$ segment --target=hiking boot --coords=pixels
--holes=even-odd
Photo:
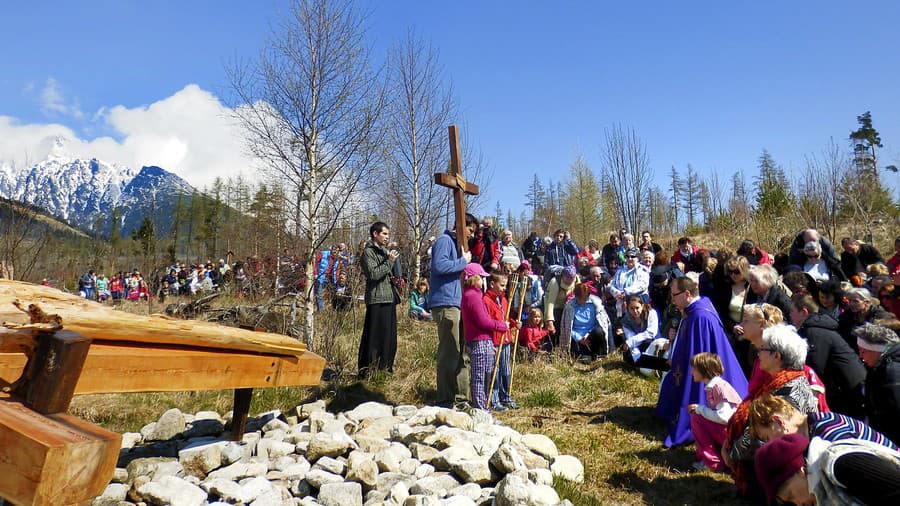
[[[698,471],[705,471],[709,470],[708,466],[704,463],[700,461],[697,461],[692,463],[692,468]]]
[[[491,406],[491,411],[496,412],[500,412],[505,411],[509,408],[507,406],[498,403],[498,404]]]
[[[522,407],[515,402],[516,401],[510,400],[509,402],[505,403],[505,406],[510,409],[516,410],[521,408]]]

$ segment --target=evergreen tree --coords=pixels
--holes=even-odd
[[[671,197],[672,208],[674,213],[673,218],[675,224],[675,228],[677,228],[679,223],[679,211],[681,207],[682,196],[684,192],[684,183],[674,165],[670,168],[669,186],[669,190]]]
[[[795,200],[784,172],[776,163],[768,151],[764,149],[758,161],[759,174],[756,181],[756,204],[755,213],[757,218],[763,217],[774,220],[787,217],[793,208]]]
[[[529,186],[526,195],[526,207],[531,209],[531,228],[534,229],[538,227],[538,215],[541,208],[545,203],[547,196],[546,192],[537,174],[535,173]]]
[[[567,182],[567,195],[563,203],[566,227],[570,230],[572,236],[578,244],[586,243],[589,239],[596,239],[601,236],[599,206],[601,199],[600,187],[595,176],[583,156],[578,156],[575,161],[571,164],[569,178]]]

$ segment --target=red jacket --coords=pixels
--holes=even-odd
[[[519,335],[520,343],[526,346],[530,350],[535,352],[539,351],[541,343],[549,333],[549,331],[539,327],[525,326]]]
[[[494,320],[504,321],[508,311],[508,301],[503,293],[499,294],[489,289],[483,296],[484,304],[489,316]],[[499,346],[501,343],[508,344],[512,343],[510,331],[494,331],[493,336],[493,340],[494,346]],[[515,320],[512,318],[508,318],[509,326],[512,329],[515,325]],[[498,298],[500,302],[498,305]]]

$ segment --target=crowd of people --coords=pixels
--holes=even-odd
[[[764,502],[785,501],[808,505],[814,496],[819,502],[897,498],[900,476],[900,304],[900,237],[888,261],[872,246],[850,237],[841,241],[842,252],[814,229],[799,231],[788,252],[771,255],[751,240],[713,250],[682,236],[671,255],[646,230],[636,236],[624,229],[609,235],[606,245],[590,239],[582,249],[564,228],[544,238],[533,232],[519,245],[510,230],[494,231],[492,221],[467,214],[463,232],[451,228],[429,241],[426,275],[408,285],[387,223],[374,222],[356,260],[344,243],[323,251],[315,258],[315,294],[319,310],[329,299],[336,310],[346,309],[352,299],[347,281],[352,266],[364,276],[365,319],[358,354],[358,373],[362,378],[379,369],[392,374],[397,350],[397,306],[406,301],[402,314],[414,320],[433,322],[437,335],[437,405],[502,411],[519,408],[509,389],[517,350],[532,359],[552,354],[586,364],[618,352],[639,373],[661,377],[656,415],[667,424],[666,447],[695,443],[697,469],[730,473],[741,493]],[[241,285],[260,268],[250,260],[233,264],[173,265],[161,279],[159,294],[201,293],[231,283]],[[106,277],[89,271],[78,284],[83,297],[96,299],[142,299],[153,295],[138,271]],[[286,255],[276,262],[282,272],[302,271]]]
[[[617,351],[641,373],[662,376],[656,413],[667,425],[666,447],[695,443],[697,469],[731,473],[740,492],[763,502],[783,501],[851,504],[871,498],[897,498],[900,480],[900,351],[900,237],[895,243],[895,254],[886,262],[875,248],[850,237],[843,239],[840,257],[831,242],[812,229],[799,232],[788,253],[772,255],[749,240],[712,251],[683,236],[671,256],[644,230],[637,239],[625,229],[611,235],[603,247],[592,239],[582,250],[565,229],[543,239],[533,232],[519,247],[508,230],[494,232],[491,222],[466,215],[467,252],[457,247],[459,230],[447,230],[431,244],[430,278],[415,281],[409,300],[409,317],[437,323],[437,404],[499,411],[518,408],[509,391],[514,346],[535,357],[556,351],[574,361],[590,363]],[[374,367],[392,370],[397,337],[393,332],[378,352],[360,350],[360,373]],[[388,238],[373,231],[371,247],[380,250],[366,276],[384,276],[395,259],[385,245]],[[399,293],[382,277],[384,298],[372,298],[372,304],[399,304]],[[363,342],[371,347],[373,333],[367,313]]]

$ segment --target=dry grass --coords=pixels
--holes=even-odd
[[[560,359],[520,363],[515,370],[512,394],[524,409],[497,413],[496,418],[522,432],[544,433],[555,440],[561,452],[578,456],[586,466],[585,484],[556,483],[557,490],[576,505],[701,504],[737,505],[746,503],[737,499],[732,481],[726,475],[692,471],[693,447],[666,449],[662,444],[665,426],[652,415],[659,381],[639,375],[615,356],[590,365],[572,364]],[[336,373],[333,379],[314,388],[287,388],[255,390],[251,407],[253,413],[278,408],[289,412],[299,403],[317,397],[329,399],[331,410],[345,410],[367,400],[422,405],[434,401],[435,378],[436,331],[433,325],[401,319],[399,347],[394,375],[376,374],[365,382],[355,381],[355,361],[362,311],[356,311],[347,317],[337,318],[330,311],[323,320],[337,328],[322,329],[338,336],[329,350],[329,365]],[[191,412],[210,409],[223,413],[231,409],[231,392],[201,392],[197,393],[96,395],[75,398],[71,412],[117,431],[135,431],[173,406]]]

